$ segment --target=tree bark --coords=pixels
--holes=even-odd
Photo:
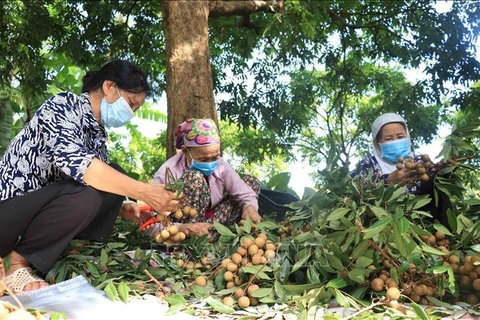
[[[165,30],[167,70],[166,78],[167,84],[167,114],[168,118],[167,129],[167,159],[176,153],[174,145],[174,132],[177,125],[191,117],[209,117],[217,121],[217,116],[214,102],[213,89],[213,82],[210,61],[210,57],[208,41],[208,23],[209,5],[208,1],[182,0],[162,0],[162,16]]]
[[[182,122],[191,117],[209,117],[218,122],[213,92],[213,83],[210,60],[208,29],[208,18],[213,17],[248,14],[258,11],[276,12],[283,9],[283,0],[264,1],[256,0],[230,1],[214,0],[162,0],[162,17],[164,26],[166,42],[166,52],[167,70],[166,74],[167,90],[167,159],[176,153],[174,142],[174,136],[175,128]]]

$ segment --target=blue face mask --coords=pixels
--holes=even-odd
[[[111,127],[120,127],[124,125],[134,116],[134,112],[126,100],[125,100],[118,91],[120,98],[113,103],[108,103],[105,97],[102,99],[100,107],[101,117],[101,122],[104,126]]]
[[[410,145],[408,139],[399,139],[401,140],[396,140],[389,142],[383,143],[379,143],[382,153],[382,158],[388,161],[393,162],[397,162],[399,157],[406,157],[410,152]]]
[[[191,169],[192,167],[192,169],[200,171],[204,176],[208,176],[212,174],[214,172],[218,165],[218,160],[211,162],[203,162],[197,161],[192,159]]]
[[[215,170],[217,167],[219,162],[218,160],[210,162],[203,162],[194,160],[189,150],[187,149],[188,152],[192,160],[191,166],[190,167],[195,170],[200,171],[204,176],[208,176],[212,174]]]

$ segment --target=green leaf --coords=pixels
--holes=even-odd
[[[345,308],[349,308],[350,306],[350,305],[347,300],[343,293],[339,290],[335,290],[335,298],[339,305]]]
[[[271,294],[272,292],[272,288],[262,288],[255,290],[252,294],[253,297],[258,298],[262,298],[267,296]]]
[[[357,259],[357,258],[362,256],[365,253],[369,246],[369,240],[364,240],[362,241],[356,245],[351,255],[353,259]]]
[[[335,221],[343,217],[349,212],[352,210],[349,208],[337,208],[326,217],[326,220],[329,221]]]
[[[326,285],[326,287],[331,287],[337,289],[343,288],[347,286],[347,283],[345,279],[340,277],[339,278],[335,278],[329,281]]]
[[[248,235],[251,231],[252,223],[252,220],[249,218],[248,217],[245,221],[244,226],[243,224],[244,230]]]
[[[421,306],[414,302],[413,301],[411,305],[419,319],[424,320],[429,320],[429,318],[427,314],[426,314],[424,310]]]
[[[444,225],[437,223],[436,223],[433,225],[435,229],[447,235],[453,236],[453,235]]]
[[[112,301],[119,300],[119,295],[117,290],[115,286],[112,282],[111,282],[107,284],[104,290],[107,295]]]
[[[377,235],[382,231],[383,231],[386,226],[391,223],[393,219],[391,215],[388,215],[388,216],[375,222],[373,225],[368,228],[367,228],[362,231],[364,234],[364,239],[372,238],[373,237]]]
[[[210,307],[211,307],[216,311],[225,314],[230,314],[236,311],[232,308],[228,306],[227,306],[220,301],[211,297],[210,297],[206,299],[206,301]]]
[[[129,302],[128,301],[129,295],[129,288],[127,283],[123,281],[119,284],[118,288],[119,296],[121,300],[125,303]]]
[[[175,294],[167,297],[165,297],[165,299],[171,306],[178,305],[185,305],[186,301],[184,297],[179,294]]]
[[[398,230],[401,235],[403,235],[409,231],[410,227],[410,223],[408,219],[404,217],[401,217],[398,221]]]
[[[390,215],[386,210],[380,207],[374,206],[369,206],[369,207],[373,212],[378,219],[379,217],[379,219]]]
[[[214,226],[219,233],[221,235],[225,236],[234,237],[235,235],[229,228],[215,221],[214,224]]]
[[[421,250],[427,253],[429,253],[441,256],[445,255],[447,254],[440,250],[424,244],[422,245],[421,246]]]
[[[171,305],[171,306],[165,313],[166,316],[168,316],[176,313],[180,311],[181,311],[184,306],[183,304],[174,304],[176,305]]]
[[[365,274],[369,272],[367,271],[369,270],[365,269],[354,268],[348,272],[348,277],[352,280],[358,283],[365,281]]]
[[[324,285],[321,283],[316,283],[314,284],[310,284],[290,285],[282,285],[282,288],[289,292],[298,294],[299,293],[303,293],[312,289],[318,288]]]
[[[359,269],[365,268],[373,263],[373,259],[367,257],[361,256],[357,259],[357,260],[355,264],[357,268],[361,268]]]
[[[296,259],[297,257],[297,261],[292,268],[291,272],[293,273],[302,267],[305,266],[306,263],[310,257],[312,253],[310,250],[305,249],[301,251],[300,254],[297,254]]]

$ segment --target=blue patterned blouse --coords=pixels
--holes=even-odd
[[[11,142],[0,163],[0,201],[4,200],[36,190],[54,182],[70,177],[83,184],[83,175],[95,156],[104,162],[108,162],[108,156],[106,144],[108,136],[104,128],[97,123],[92,110],[89,95],[85,93],[78,96],[69,92],[64,92],[51,97],[40,107],[32,118]]]
[[[388,181],[388,174],[383,174],[379,165],[374,155],[367,157],[360,161],[355,170],[351,171],[350,174],[352,176],[359,174],[363,177],[368,175],[370,169],[374,170],[372,178],[374,182],[378,183],[383,180],[386,185]],[[405,192],[411,194],[419,194],[420,190],[421,182],[417,181],[412,185],[407,186]],[[415,156],[413,161],[417,162],[421,160],[421,156]]]

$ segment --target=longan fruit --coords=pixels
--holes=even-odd
[[[255,244],[259,249],[264,247],[266,242],[266,241],[263,237],[259,237],[259,235],[255,240],[254,242]]]
[[[410,284],[404,283],[403,286],[403,293],[406,295],[410,295],[413,291],[412,285]]]
[[[264,250],[262,249],[258,249],[257,254],[261,256],[265,255],[264,254]]]
[[[403,163],[400,163],[400,162],[396,164],[396,169],[398,170],[402,170],[404,167]]]
[[[425,173],[420,176],[420,181],[423,182],[428,182],[430,178],[428,174]]]
[[[190,211],[191,207],[189,206],[185,206],[182,208],[183,214],[188,215],[190,214]]]
[[[198,214],[197,209],[193,208],[190,208],[189,213],[190,217],[194,217]]]
[[[253,244],[253,240],[251,238],[247,237],[246,237],[242,239],[242,244],[241,244],[244,248],[248,249],[250,246],[251,245]]]
[[[257,255],[252,256],[252,263],[253,265],[257,265],[262,264],[263,260],[264,257],[260,255],[256,254]]]
[[[161,237],[165,240],[166,240],[170,237],[170,233],[166,230],[162,230],[161,233]]]
[[[176,263],[178,267],[179,266],[181,269],[185,264],[185,263],[183,259],[178,259]]]
[[[233,288],[235,286],[235,282],[233,281],[229,281],[228,283],[227,281],[226,288],[228,289]]]
[[[264,257],[267,259],[271,259],[275,257],[276,253],[275,255],[275,251],[268,249],[264,252]]]
[[[195,284],[199,286],[204,287],[206,286],[207,282],[206,278],[204,276],[200,276],[195,279]]]
[[[236,298],[239,298],[244,296],[245,294],[244,290],[241,288],[239,288],[235,290],[234,294]]]
[[[241,257],[243,256],[238,253],[233,253],[231,257],[231,261],[236,264],[240,264],[241,263],[243,258]]]
[[[175,236],[179,231],[179,228],[175,225],[170,226],[168,229],[167,229],[171,236]]]
[[[229,306],[227,307],[231,307],[234,306],[235,302],[233,298],[229,296],[225,296],[227,297],[224,297],[222,301],[224,305]]]
[[[157,221],[161,222],[165,220],[166,218],[165,216],[161,214],[158,214],[154,217],[158,220]]]
[[[257,238],[263,238],[266,242],[267,238],[266,234],[262,233],[261,233],[257,235]]]
[[[248,248],[248,254],[253,255],[257,253],[258,251],[258,246],[256,244],[252,243]]]
[[[419,175],[427,174],[425,173],[427,172],[425,168],[426,167],[421,166],[417,166],[416,171]]]
[[[476,294],[472,293],[468,294],[465,300],[468,304],[473,305],[474,305],[478,304],[479,300]]]
[[[393,287],[398,288],[398,283],[395,279],[391,278],[388,278],[385,282],[386,287],[389,287],[387,288]]]
[[[473,270],[474,266],[472,262],[468,262],[464,263],[464,270],[467,274],[468,273]]]
[[[224,268],[226,268],[228,264],[228,263],[232,262],[230,258],[227,258],[223,260],[221,266]]]
[[[250,300],[247,296],[243,296],[238,299],[238,305],[242,308],[247,308],[250,304]]]
[[[267,249],[265,250],[270,250],[275,251],[276,249],[275,245],[272,243],[267,243],[265,248]]]
[[[249,297],[250,301],[250,304],[251,306],[255,306],[259,304],[259,302],[258,298],[253,297]]]
[[[400,297],[400,292],[398,288],[396,287],[391,287],[387,289],[386,295],[387,299],[392,300],[398,300]]]
[[[227,269],[229,271],[234,272],[238,270],[238,265],[236,263],[232,262],[230,262],[229,264],[228,262]]]
[[[403,157],[398,157],[397,161],[403,163],[405,160]]]
[[[247,249],[242,246],[240,246],[239,248],[238,246],[237,252],[239,255],[244,256],[247,254]]]
[[[426,162],[430,161],[430,158],[428,154],[425,154],[421,155],[421,158],[423,162]]]
[[[445,239],[445,234],[442,232],[438,230],[435,232],[435,236],[436,240],[441,240]]]
[[[371,289],[378,292],[383,290],[384,284],[384,280],[380,278],[374,278],[370,283]]]
[[[155,231],[154,238],[157,243],[159,243],[163,242],[163,238],[161,234],[161,232],[157,231],[156,233]]]
[[[259,286],[255,284],[251,284],[247,289],[247,293],[250,297],[252,294],[252,293],[259,289]]]
[[[186,236],[185,233],[182,232],[178,232],[175,236],[174,234],[173,240],[176,242],[180,242],[184,240],[185,240]]]
[[[183,213],[181,209],[178,209],[178,210],[174,212],[173,216],[175,219],[179,220],[183,217]]]
[[[227,281],[232,281],[233,279],[233,272],[229,271],[226,271],[223,275],[223,279],[225,279]]]

